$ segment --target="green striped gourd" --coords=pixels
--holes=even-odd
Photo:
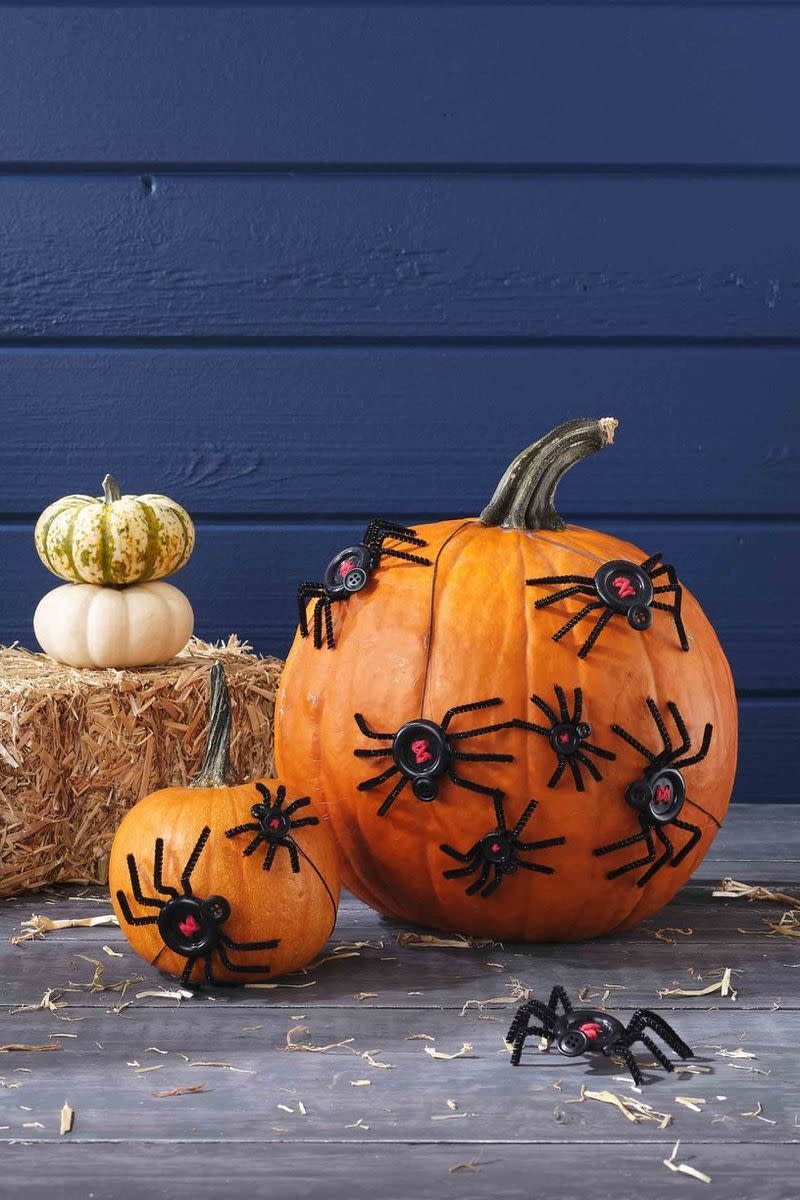
[[[59,578],[75,583],[87,583],[120,587],[164,578],[179,570],[188,560],[194,547],[194,526],[187,512],[173,500],[161,495],[122,495],[115,479],[108,474],[103,481],[103,498],[72,495],[61,498],[46,508],[37,521],[35,535],[36,551],[46,567]]]

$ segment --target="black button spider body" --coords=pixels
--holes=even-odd
[[[585,768],[595,781],[602,781],[602,775],[588,756],[590,754],[608,760],[614,760],[616,755],[589,742],[592,732],[591,726],[581,719],[583,708],[583,696],[581,687],[575,688],[573,710],[570,715],[565,693],[559,685],[553,685],[559,707],[558,715],[544,699],[535,694],[530,697],[532,703],[546,716],[550,723],[547,727],[519,719],[514,723],[519,727],[547,737],[558,761],[555,769],[546,786],[554,789],[568,765],[572,774],[576,788],[580,793],[585,790],[581,767]]]
[[[385,547],[384,542],[389,538],[405,544],[423,547],[427,544],[411,528],[381,520],[373,520],[367,528],[362,542],[338,552],[326,569],[321,583],[303,581],[298,589],[299,628],[302,637],[309,637],[307,606],[310,600],[316,600],[313,616],[313,644],[318,650],[323,644],[323,620],[324,624],[324,639],[329,649],[334,647],[332,603],[344,600],[363,589],[382,558],[387,556],[426,566],[432,565],[430,560],[403,550]]]
[[[180,977],[181,985],[188,983],[195,963],[203,961],[206,982],[213,985],[212,958],[215,953],[227,971],[236,974],[269,973],[270,967],[264,963],[243,965],[232,962],[228,950],[243,951],[271,950],[278,947],[279,939],[249,942],[237,942],[224,933],[223,926],[231,914],[230,904],[224,897],[215,895],[202,899],[194,895],[190,879],[212,830],[205,826],[199,837],[181,875],[181,890],[162,881],[164,843],[162,838],[156,838],[154,850],[153,888],[160,895],[151,897],[143,894],[134,854],[128,854],[127,862],[134,899],[142,906],[159,909],[157,915],[135,916],[131,911],[127,895],[121,890],[117,890],[117,900],[125,921],[132,925],[157,925],[165,946],[187,960]]]
[[[632,629],[642,632],[650,628],[653,618],[653,609],[664,611],[672,616],[681,648],[688,652],[689,646],[681,614],[682,590],[673,566],[661,562],[661,553],[651,556],[638,565],[625,560],[616,560],[603,564],[593,576],[569,575],[526,579],[527,586],[567,585],[557,591],[536,601],[534,607],[542,609],[574,595],[590,597],[581,609],[566,621],[552,637],[557,643],[590,613],[601,610],[597,621],[578,652],[578,658],[586,658],[605,627],[614,616],[623,615]],[[657,600],[656,596],[672,593],[672,601]],[[653,582],[664,575],[666,583],[657,585]]]
[[[552,838],[535,842],[523,842],[518,838],[537,806],[537,801],[531,800],[512,829],[507,828],[501,797],[495,795],[494,802],[497,827],[482,837],[467,851],[463,853],[446,844],[442,844],[439,849],[465,866],[445,870],[442,875],[447,879],[461,878],[475,874],[479,875],[465,890],[466,895],[471,896],[478,892],[482,898],[486,898],[495,892],[506,875],[513,873],[520,869],[545,874],[554,874],[554,868],[527,861],[521,858],[522,853],[564,844],[565,837]]]
[[[462,762],[512,762],[514,756],[507,754],[460,751],[459,744],[462,740],[512,727],[511,721],[455,732],[449,730],[450,723],[456,715],[501,705],[500,697],[454,707],[446,712],[440,724],[422,718],[407,722],[395,733],[373,731],[361,713],[355,713],[354,718],[364,737],[391,742],[390,746],[378,749],[355,749],[355,757],[375,759],[392,758],[392,764],[377,775],[358,784],[358,791],[367,791],[379,786],[395,776],[400,776],[378,809],[378,816],[384,816],[409,782],[414,795],[421,802],[432,802],[438,796],[441,779],[445,776],[458,786],[493,798],[501,794],[497,790],[464,778],[455,770],[455,764]]]
[[[681,819],[679,815],[687,801],[686,786],[681,770],[703,760],[707,755],[713,731],[711,724],[706,724],[700,749],[693,755],[686,754],[691,748],[691,739],[677,705],[672,702],[666,703],[682,741],[675,748],[662,716],[652,698],[648,697],[646,703],[662,741],[662,750],[657,753],[651,751],[620,725],[612,724],[611,730],[639,752],[648,762],[641,779],[634,781],[626,788],[625,800],[638,814],[641,830],[637,834],[595,849],[594,855],[601,856],[642,843],[646,846],[647,854],[609,872],[607,878],[612,879],[644,866],[648,868],[637,881],[637,886],[642,887],[667,863],[676,868],[693,849],[703,834],[699,827]],[[665,827],[670,825],[689,833],[691,837],[676,854]],[[664,851],[657,858],[653,834]]]
[[[627,1026],[615,1016],[604,1011],[585,1008],[574,1009],[563,987],[555,986],[547,1004],[534,999],[527,1001],[518,1009],[505,1040],[511,1048],[511,1065],[519,1065],[525,1041],[530,1036],[544,1037],[554,1042],[556,1049],[565,1056],[574,1057],[589,1053],[599,1053],[609,1058],[618,1058],[623,1061],[637,1086],[642,1084],[643,1076],[631,1050],[633,1043],[641,1042],[668,1073],[674,1071],[675,1066],[648,1034],[648,1030],[656,1034],[683,1060],[693,1057],[693,1051],[661,1016],[651,1010],[639,1009],[634,1012]],[[541,1023],[530,1024],[532,1018]]]
[[[282,785],[278,786],[274,802],[269,790],[264,784],[256,783],[255,787],[263,798],[263,803],[254,804],[250,811],[255,821],[242,824],[226,830],[226,837],[231,838],[247,833],[256,834],[243,851],[245,857],[252,855],[261,844],[267,847],[262,869],[270,870],[279,847],[287,849],[293,873],[300,870],[298,847],[292,836],[292,831],[305,826],[316,825],[320,822],[316,816],[307,816],[294,819],[293,814],[311,803],[309,796],[300,798],[283,807],[287,789]]]

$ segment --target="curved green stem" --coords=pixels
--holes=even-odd
[[[490,502],[480,515],[482,524],[526,531],[563,529],[567,524],[554,507],[555,493],[560,479],[574,465],[612,442],[618,422],[613,416],[597,419],[581,418],[566,422],[519,454],[504,473]]]
[[[194,788],[208,788],[232,786],[239,781],[231,767],[229,758],[231,723],[231,704],[224,669],[220,662],[216,662],[212,668],[210,676],[209,727],[203,761],[200,771],[190,786]]]
[[[108,473],[103,480],[102,484],[103,490],[103,503],[110,504],[121,499],[121,490],[115,478]]]

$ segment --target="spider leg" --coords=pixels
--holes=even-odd
[[[323,601],[317,603],[322,604],[325,624],[325,632],[326,642],[328,649],[332,650],[335,644],[333,628],[332,609],[330,600],[326,597]]]
[[[446,854],[460,862],[465,863],[474,863],[477,858],[478,854],[479,843],[475,843],[466,854],[458,851],[454,848],[447,844],[441,844],[440,849]],[[445,877],[450,877],[451,871],[445,872]],[[459,870],[458,874],[466,873]]]
[[[311,802],[310,797],[302,797],[291,802],[284,811],[286,816],[290,816],[299,809],[308,806]]]
[[[297,829],[306,826],[319,824],[319,818],[315,816],[308,816],[290,822],[291,829]]]
[[[670,865],[674,867],[678,866],[694,848],[702,836],[702,830],[697,826],[673,817],[672,824],[681,829],[690,833],[691,835],[689,839],[682,849],[678,852],[672,860]]]
[[[220,943],[231,949],[238,950],[269,950],[276,949],[280,944],[280,939],[271,939],[256,941],[248,941],[242,942],[236,941],[223,933]],[[251,968],[254,969],[262,969],[260,968]]]
[[[516,839],[525,826],[538,805],[536,800],[532,799],[528,804],[514,826],[511,831],[512,839]]]
[[[451,758],[464,761],[481,762],[514,762],[514,756],[509,754],[489,753],[481,754],[477,753],[459,752],[451,752]]]
[[[494,864],[494,878],[487,883],[480,892],[481,898],[487,898],[496,891],[503,879],[504,874],[500,864]]]
[[[550,788],[554,788],[560,779],[566,767],[567,760],[560,755],[558,758],[558,763],[547,785]]]
[[[389,757],[393,754],[391,748],[379,749],[359,749],[353,750],[354,756],[362,758],[384,758]]]
[[[632,1016],[629,1028],[634,1025],[639,1032],[649,1029],[656,1034],[683,1060],[694,1057],[693,1051],[680,1037],[674,1029],[660,1014],[648,1009],[635,1010]]]
[[[286,790],[285,785],[279,784],[276,790],[275,807],[281,809],[286,796]]]
[[[620,737],[644,757],[651,762],[655,762],[656,756],[649,750],[631,734],[618,724],[612,724],[611,729],[616,735]]]
[[[654,828],[656,836],[664,848],[664,853],[652,863],[648,869],[637,881],[637,887],[642,888],[657,871],[661,869],[672,857],[674,850],[671,842],[664,831],[663,826],[656,824]]]
[[[587,576],[573,575],[565,575],[561,576],[554,576],[531,578],[525,581],[527,586],[548,585],[552,585],[564,583],[571,584],[580,584],[593,587],[593,579]]]
[[[403,775],[399,780],[377,810],[377,814],[380,818],[387,813],[406,785],[408,781]]]
[[[313,612],[313,644],[316,649],[321,649],[322,645],[322,613],[325,602],[324,598],[320,598],[316,600]]]
[[[271,868],[277,852],[278,843],[273,842],[269,846],[262,865],[262,869],[268,872]]]
[[[640,817],[642,829],[640,833],[596,849],[593,852],[595,856],[602,856],[615,851],[633,846],[641,842],[645,842],[647,849],[647,855],[641,858],[614,869],[606,875],[611,880],[638,868],[650,864],[655,857],[655,850],[651,830],[644,817]]]
[[[163,857],[164,842],[162,838],[157,838],[155,843],[154,856],[153,883],[156,891],[163,895],[168,895],[176,899],[179,895],[177,889],[169,885],[164,885],[162,879]]]
[[[574,758],[569,758],[568,762],[574,781],[577,792],[583,792],[585,788],[579,766]]]
[[[558,684],[554,685],[554,690],[558,701],[561,720],[563,722],[569,722],[570,718],[565,694],[562,688]]]
[[[187,986],[194,966],[200,956],[196,955],[188,958],[186,962],[179,978],[179,982],[181,986]],[[213,980],[210,973],[210,956],[206,956],[206,981],[213,984]]]
[[[661,573],[665,568],[663,565],[658,568],[657,565],[663,557],[663,552],[658,552],[645,559],[640,565],[641,569],[652,577]],[[656,571],[652,569],[657,567]]]
[[[184,889],[184,894],[189,896],[193,895],[191,887],[190,878],[196,866],[200,856],[207,842],[211,832],[210,827],[205,826],[200,834],[181,875],[181,882]]]
[[[533,851],[566,843],[566,838],[562,836],[528,843],[516,842],[517,849],[524,851]],[[520,866],[525,865],[520,862]]]
[[[362,544],[368,547],[375,547],[380,548],[383,539],[387,537],[393,537],[397,540],[424,547],[427,543],[417,535],[415,530],[401,524],[380,519],[376,519],[371,521],[366,530]]]
[[[591,743],[585,741],[581,743],[582,750],[593,754],[601,758],[612,761],[616,759],[616,754],[610,751],[606,750]]]
[[[394,763],[390,767],[378,775],[360,782],[357,786],[357,790],[362,791],[370,790],[378,786],[391,777],[399,773],[399,769]]]
[[[603,602],[599,600],[589,602],[566,622],[553,636],[553,641],[558,642],[577,624],[591,611],[604,607]]]
[[[379,557],[388,556],[421,565],[432,566],[431,560],[427,558],[407,552],[391,549],[381,546],[377,551]]]
[[[530,696],[531,702],[545,715],[553,726],[559,723],[558,718],[550,705],[540,696],[534,694]],[[549,733],[549,729],[543,731]]]
[[[675,768],[685,768],[703,760],[706,756],[710,745],[713,731],[713,727],[709,722],[705,727],[701,746],[697,753],[691,757],[682,759],[674,763]]]
[[[605,627],[615,614],[612,609],[606,609],[600,616],[594,627],[578,653],[579,658],[584,659],[587,657]]]
[[[559,985],[555,985],[551,992],[547,1007],[555,1014],[557,1011],[557,1006],[560,1002],[565,1015],[569,1015],[572,1011],[573,1007],[565,989]]]
[[[292,872],[295,873],[299,873],[300,869],[299,854],[296,846],[292,840],[289,838],[282,843],[288,850]]]
[[[482,785],[466,779],[458,775],[450,768],[447,773],[452,782],[461,787],[492,798],[498,795],[503,795],[497,789]]]
[[[517,864],[518,868],[523,870],[550,875],[555,873],[555,869],[551,867],[519,860]]]
[[[145,897],[142,892],[141,886],[135,859],[134,854],[127,854],[127,864],[134,898],[142,905],[152,907],[163,908],[165,902],[155,898]]]
[[[243,852],[243,856],[248,857],[253,854],[258,847],[264,840],[263,832],[260,830],[248,845]]]
[[[602,776],[594,763],[580,750],[575,753],[575,759],[583,765],[588,771],[595,781],[602,781]]]
[[[465,889],[465,895],[471,896],[484,887],[487,883],[492,865],[485,861],[481,867],[479,877]]]
[[[493,802],[498,831],[503,832],[507,831],[507,826],[503,802],[503,797],[502,793],[496,793],[493,797]],[[512,834],[513,837],[517,827]],[[525,814],[523,814],[526,820]]]
[[[583,701],[583,693],[581,687],[576,687],[574,691],[574,707],[571,719],[571,723],[577,725],[580,721],[582,713]]]
[[[672,716],[681,739],[681,745],[675,748],[670,750],[670,760],[673,761],[678,758],[688,750],[691,746],[691,740],[685,723],[678,707],[673,701],[667,701],[667,707]]]
[[[484,700],[453,707],[447,710],[442,719],[441,723],[441,727],[443,731],[447,729],[452,719],[456,716],[465,713],[484,709],[490,707],[494,707],[502,704],[502,700],[499,696]]]
[[[257,782],[255,785],[256,789],[260,794],[267,805],[272,803],[271,791],[261,782]]]
[[[321,584],[309,582],[302,582],[298,588],[298,601],[299,623],[300,631],[302,637],[307,637],[309,632],[307,616],[307,605],[309,600],[320,597],[325,594],[324,588]]]
[[[225,835],[228,839],[246,832],[255,832],[260,831],[260,825],[255,822],[240,824],[225,831]]]
[[[521,719],[516,719],[513,723],[516,727],[542,735],[549,736],[550,732],[550,729]]]
[[[131,911],[126,895],[122,890],[117,890],[117,900],[123,914],[126,923],[133,925],[148,925],[157,924],[158,920],[157,916],[134,916]]]
[[[661,1048],[645,1033],[641,1033],[638,1040],[652,1053],[654,1057],[664,1070],[670,1073],[675,1069],[674,1065]]]
[[[613,1044],[606,1046],[604,1052],[608,1057],[617,1056],[622,1059],[632,1078],[636,1086],[639,1087],[643,1084],[643,1077],[640,1069],[632,1052],[628,1046],[624,1044]]]
[[[228,956],[225,943],[220,942],[217,947],[217,952],[221,961],[228,971],[235,973],[248,974],[258,972],[269,973],[271,967],[267,964],[251,964],[245,965],[233,963]]]
[[[376,740],[387,740],[392,741],[394,737],[394,733],[382,733],[374,731],[370,728],[362,714],[358,712],[354,714],[354,719],[360,731],[365,737]]]

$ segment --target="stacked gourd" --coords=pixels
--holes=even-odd
[[[52,658],[72,666],[128,668],[166,662],[185,646],[192,633],[195,618],[188,600],[176,587],[162,581],[186,564],[194,548],[194,526],[187,512],[173,500],[161,495],[122,495],[115,479],[108,474],[103,481],[103,496],[70,495],[54,502],[41,514],[35,529],[35,546],[44,566],[67,583],[50,591],[40,601],[34,617],[34,630],[39,644]]]

